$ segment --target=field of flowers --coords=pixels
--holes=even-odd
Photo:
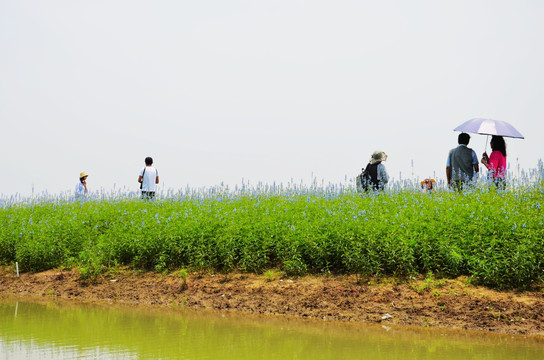
[[[0,264],[17,265],[21,271],[38,271],[60,267],[78,267],[84,276],[94,276],[110,268],[122,265],[161,272],[184,268],[193,270],[261,272],[274,268],[292,274],[359,274],[363,276],[392,275],[402,277],[432,272],[437,276],[467,276],[474,282],[497,288],[525,288],[544,280],[544,184],[541,171],[535,171],[529,178],[508,185],[506,191],[498,191],[492,186],[480,184],[476,189],[459,193],[449,191],[443,186],[435,193],[423,193],[413,187],[397,184],[381,194],[359,194],[350,186],[249,186],[231,190],[225,187],[162,194],[154,201],[143,201],[134,196],[115,194],[94,196],[82,202],[67,198],[3,199],[0,205]]]

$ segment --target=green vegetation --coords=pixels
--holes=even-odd
[[[276,269],[268,269],[264,274],[265,281],[270,282],[275,281],[279,279],[284,275],[283,272]]]
[[[497,288],[525,288],[544,280],[544,216],[540,206],[544,203],[544,187],[541,180],[529,186],[510,187],[508,191],[498,193],[492,186],[462,193],[443,191],[428,195],[414,190],[394,190],[378,195],[360,195],[348,189],[312,189],[284,191],[243,190],[235,194],[229,191],[166,197],[153,201],[142,201],[134,198],[96,199],[85,201],[41,201],[7,204],[0,208],[0,263],[7,265],[18,263],[21,271],[38,271],[59,267],[80,267],[83,277],[93,277],[110,268],[123,265],[160,272],[181,269],[227,272],[234,270],[261,273],[271,270],[292,274],[351,273],[367,276],[392,275],[399,277],[431,273],[440,277],[467,275],[474,282]]]

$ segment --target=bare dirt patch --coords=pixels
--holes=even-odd
[[[39,297],[149,305],[184,306],[192,308],[220,309],[251,313],[346,321],[379,322],[387,324],[481,330],[517,334],[526,334],[544,336],[544,292],[540,290],[526,292],[504,291],[500,292],[468,284],[463,278],[443,280],[418,279],[407,282],[382,278],[362,281],[355,276],[311,276],[296,278],[235,273],[226,275],[191,273],[185,279],[175,274],[168,275],[121,270],[101,276],[92,281],[83,281],[78,271],[53,270],[35,274],[25,273],[18,277],[10,268],[2,268],[0,272],[0,294]]]

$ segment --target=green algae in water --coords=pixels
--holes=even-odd
[[[10,359],[70,359],[74,358],[133,359],[313,359],[446,359],[542,359],[544,355],[544,338],[492,334],[476,332],[390,327],[372,324],[348,323],[255,316],[243,316],[231,313],[204,311],[189,311],[182,308],[150,308],[77,304],[52,302],[38,303],[5,300],[0,302],[0,355]]]

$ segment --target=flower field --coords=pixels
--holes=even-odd
[[[446,190],[444,186],[435,193],[423,193],[414,188],[397,184],[381,194],[360,195],[349,186],[261,186],[231,190],[224,188],[163,194],[154,201],[145,201],[126,195],[96,196],[80,202],[67,198],[45,198],[22,201],[3,199],[0,209],[0,263],[7,266],[18,264],[20,271],[39,271],[60,267],[79,267],[83,276],[95,276],[110,268],[127,265],[135,269],[166,271],[182,269],[228,272],[234,270],[259,273],[275,268],[290,274],[360,274],[364,276],[392,275],[401,277],[430,273],[443,277],[466,275],[474,282],[497,288],[527,288],[544,280],[544,185],[541,171],[534,171],[530,178],[508,185],[507,191],[496,191],[494,187],[483,184],[472,190],[459,193]]]

